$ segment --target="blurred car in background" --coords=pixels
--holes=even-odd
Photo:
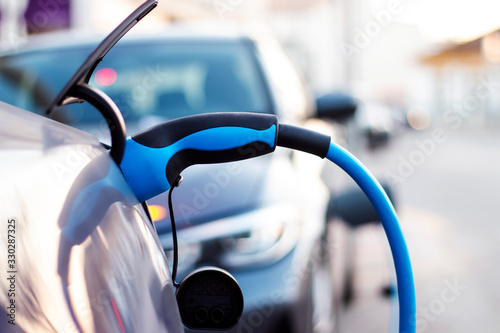
[[[322,160],[308,155],[279,149],[273,154],[246,161],[217,165],[194,166],[183,172],[184,182],[174,193],[173,199],[179,239],[179,276],[183,276],[195,267],[213,265],[228,269],[241,285],[245,300],[244,315],[233,331],[262,332],[314,332],[335,330],[338,298],[342,294],[333,290],[329,255],[335,254],[327,239],[327,211],[331,195],[320,178]],[[200,113],[238,111],[278,114],[280,121],[315,128],[331,128],[316,117],[335,119],[353,113],[356,106],[344,108],[339,114],[339,103],[326,100],[316,105],[291,64],[275,41],[269,38],[251,38],[244,34],[221,32],[194,32],[183,27],[151,36],[127,36],[115,46],[98,66],[90,82],[102,90],[114,100],[124,115],[129,135],[164,121]],[[42,114],[54,97],[94,47],[98,39],[83,40],[69,37],[44,36],[26,48],[0,57],[0,95],[5,102]],[[54,112],[55,119],[84,130],[106,142],[107,125],[99,113],[87,104],[66,106]],[[172,251],[172,237],[167,205],[167,195],[163,194],[147,202],[163,247],[168,256]]]
[[[356,126],[366,140],[366,145],[368,149],[373,150],[383,147],[390,143],[391,138],[401,135],[410,127],[417,129],[424,129],[428,126],[429,120],[429,116],[425,111],[427,110],[418,107],[410,109],[408,113],[402,110],[401,106],[398,107],[392,106],[390,104],[377,101],[360,101],[355,117]]]
[[[367,102],[360,104],[359,110],[356,116],[358,123],[360,129],[366,138],[368,148],[372,150],[385,145],[388,143],[395,126],[392,111],[388,106],[381,103]]]

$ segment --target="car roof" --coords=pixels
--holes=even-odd
[[[121,45],[134,44],[144,42],[162,41],[197,42],[236,42],[246,40],[256,40],[255,36],[250,37],[250,34],[245,32],[239,27],[235,25],[208,24],[204,23],[198,24],[180,24],[172,24],[148,33],[141,31],[135,32],[132,30],[117,43]],[[14,49],[3,51],[0,56],[2,56],[46,49],[68,48],[86,46],[96,46],[107,36],[93,32],[71,31],[59,31],[57,32],[47,33],[34,36],[28,38],[19,46]]]

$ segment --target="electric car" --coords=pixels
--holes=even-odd
[[[0,244],[3,254],[0,261],[4,276],[0,281],[0,299],[1,309],[0,332],[13,333],[36,332],[116,332],[133,331],[182,333],[182,326],[166,257],[153,225],[142,205],[138,202],[117,166],[104,148],[95,137],[65,125],[4,103],[0,101],[0,154],[2,162],[0,166],[0,217],[2,221]]]
[[[195,166],[184,171],[182,185],[173,192],[174,212],[178,230],[179,246],[179,279],[194,268],[209,265],[221,267],[232,273],[241,286],[245,301],[243,316],[233,332],[298,332],[331,331],[336,328],[337,292],[332,288],[330,258],[335,252],[334,246],[327,241],[327,210],[331,195],[321,179],[322,159],[280,149],[273,154],[246,161],[217,165]],[[201,32],[180,26],[154,35],[128,35],[110,51],[96,69],[90,83],[102,90],[115,102],[124,116],[129,135],[170,119],[209,112],[241,111],[276,114],[282,122],[315,128],[332,129],[316,117],[333,118],[354,112],[356,103],[340,106],[323,100],[319,110],[291,64],[275,41],[269,37],[251,38],[245,34],[206,29]],[[0,57],[0,95],[3,101],[37,113],[42,113],[99,40],[63,37],[45,36],[25,48]],[[53,113],[54,119],[81,129],[107,143],[108,125],[99,113],[86,103],[62,107]],[[172,237],[166,193],[149,200],[149,209],[165,253],[172,257]]]

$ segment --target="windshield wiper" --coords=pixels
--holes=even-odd
[[[112,148],[110,153],[115,162],[119,165],[122,159],[125,141],[125,123],[122,115],[115,103],[102,91],[88,84],[93,73],[97,66],[112,47],[133,27],[143,18],[157,6],[158,0],[147,0],[133,12],[116,28],[107,36],[89,56],[67,83],[50,105],[46,112],[48,116],[57,108],[68,104],[88,102],[98,109],[105,118],[111,131]]]
[[[74,98],[70,92],[74,86],[83,83],[87,85],[95,69],[102,59],[115,44],[134,26],[145,16],[157,6],[158,0],[147,0],[132,13],[116,28],[109,34],[89,56],[85,62],[81,66],[60,92],[47,110],[47,115],[51,113],[55,108],[64,105],[82,101],[78,98]]]

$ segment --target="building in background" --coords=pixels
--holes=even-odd
[[[445,46],[439,52],[422,58],[422,63],[432,68],[435,83],[434,96],[437,118],[442,122],[450,122],[452,126],[459,123],[461,119],[466,120],[469,126],[480,127],[496,125],[500,122],[500,30],[496,30],[464,43],[457,43]]]
[[[73,20],[72,15],[72,3],[68,0],[0,0],[0,13],[1,31],[2,36],[25,36],[29,34],[37,34],[62,29],[70,29]]]
[[[320,91],[344,88],[347,80],[344,62],[335,47],[335,42],[341,37],[343,24],[341,4],[348,0],[255,0],[251,1],[239,0],[187,0],[183,1],[161,0],[156,10],[152,13],[133,30],[152,29],[166,23],[183,21],[214,22],[222,25],[233,22],[261,31],[265,29],[278,37],[290,52],[306,78],[316,90]],[[143,1],[140,0],[0,0],[0,32],[2,36],[0,46],[3,50],[14,47],[28,35],[49,32],[62,29],[108,32],[112,29]]]
[[[433,42],[445,32],[450,36],[484,30],[478,23],[484,21],[483,17],[470,21],[464,31],[461,17],[454,17],[456,11],[467,13],[476,8],[486,13],[495,11],[469,1],[454,5],[454,13],[449,12],[449,0],[422,0],[417,2],[396,0],[160,0],[157,8],[132,30],[154,30],[163,25],[174,22],[209,22],[223,25],[235,22],[252,30],[269,32],[280,40],[303,73],[306,80],[316,92],[346,91],[364,100],[383,103],[404,112],[415,109],[427,110],[440,118],[453,104],[465,98],[484,76],[498,72],[497,60],[488,60],[493,45],[498,45],[498,35],[489,35],[462,45],[443,50],[442,44]],[[144,0],[0,0],[0,48],[13,47],[27,35],[48,32],[57,29],[109,32]],[[492,93],[488,100],[479,106],[481,111],[475,113],[495,117],[499,108],[500,93]],[[495,15],[491,15],[490,26],[496,22]],[[487,4],[487,0],[475,0]]]

